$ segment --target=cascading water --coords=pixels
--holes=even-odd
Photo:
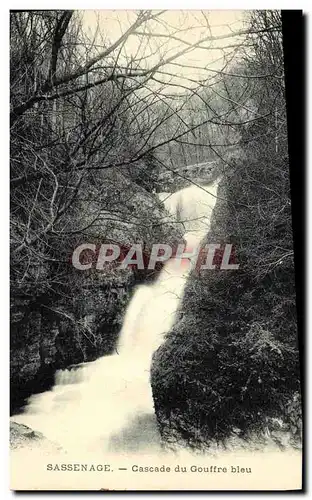
[[[153,284],[138,287],[127,309],[116,354],[103,357],[93,362],[80,365],[74,369],[58,371],[55,377],[55,384],[52,390],[31,397],[23,414],[12,417],[13,421],[30,426],[33,430],[42,432],[49,440],[59,443],[64,450],[95,451],[110,450],[127,448],[139,450],[139,438],[150,451],[153,446],[158,449],[159,441],[155,424],[149,425],[154,418],[154,410],[149,377],[152,354],[163,343],[164,335],[174,323],[176,312],[181,301],[186,280],[191,268],[190,264],[177,266],[175,260],[171,258],[164,266],[157,281]],[[178,219],[185,229],[184,237],[188,247],[197,245],[209,229],[211,214],[215,204],[218,182],[208,186],[191,186],[173,194],[163,193],[159,195],[170,214]]]

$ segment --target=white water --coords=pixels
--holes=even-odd
[[[27,425],[33,429],[42,432],[48,439],[58,443],[66,450],[75,451],[92,451],[111,450],[116,442],[129,446],[129,439],[138,444],[138,432],[148,448],[158,447],[157,436],[149,424],[149,416],[153,420],[154,412],[149,376],[152,354],[163,343],[164,335],[173,325],[178,307],[182,297],[187,277],[190,271],[190,265],[177,266],[173,259],[167,262],[155,283],[138,287],[127,309],[119,339],[118,354],[103,357],[93,362],[81,365],[75,369],[59,371],[56,375],[53,389],[44,393],[32,396],[23,414],[12,417],[13,421]],[[198,244],[209,229],[211,214],[216,201],[217,183],[205,187],[213,196],[197,186],[191,186],[171,195],[164,193],[159,194],[169,212],[175,217],[177,209],[186,231],[184,236],[188,247]],[[126,437],[129,426],[137,429],[130,436]]]

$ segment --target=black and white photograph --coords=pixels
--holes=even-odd
[[[297,38],[299,62],[302,11],[260,10],[195,10],[115,10],[112,3],[107,10],[10,10],[10,488],[14,490],[68,491],[293,491],[302,489],[302,378],[299,286],[295,233],[299,229],[295,212],[303,166],[293,153],[291,109],[293,55],[289,54],[290,38]]]

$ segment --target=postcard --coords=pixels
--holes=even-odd
[[[170,491],[302,490],[302,414],[298,319],[296,299],[289,141],[289,84],[285,40],[289,40],[290,12],[274,10],[12,10],[10,14],[10,56],[11,336],[10,347],[11,409],[10,422],[11,490]],[[292,11],[294,37],[301,11]]]

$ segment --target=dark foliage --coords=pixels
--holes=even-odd
[[[300,389],[298,359],[295,296],[287,142],[286,114],[282,76],[281,32],[269,32],[270,25],[278,15],[259,12],[251,16],[251,26],[269,30],[255,42],[253,57],[245,62],[245,74],[271,73],[276,76],[272,85],[260,79],[253,83],[255,93],[250,104],[262,118],[240,126],[241,142],[239,159],[228,159],[223,168],[224,177],[219,186],[219,195],[210,232],[206,242],[217,243],[228,242],[233,244],[240,268],[236,270],[210,270],[193,277],[186,289],[181,311],[181,318],[167,337],[167,341],[155,355],[152,378],[156,411],[165,440],[183,440],[193,446],[208,445],[212,439],[222,440],[236,432],[243,438],[253,432],[264,433],[276,417],[297,438],[300,434]]]

